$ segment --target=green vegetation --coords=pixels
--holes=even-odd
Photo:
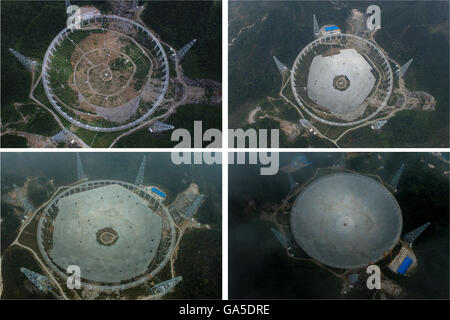
[[[203,105],[183,105],[177,109],[177,112],[165,121],[175,126],[175,128],[182,128],[186,129],[190,132],[193,140],[194,126],[194,120],[202,121],[202,128],[203,132],[210,128],[222,128],[221,115],[217,106]],[[122,148],[144,147],[148,148],[155,147],[172,147],[179,143],[177,142],[171,141],[171,131],[164,132],[159,134],[151,134],[146,127],[119,140],[116,146]],[[209,144],[212,142],[204,142],[204,146]]]
[[[230,17],[233,21],[230,25],[229,38],[235,40],[229,50],[229,103],[230,127],[241,127],[246,117],[236,116],[234,114],[248,113],[253,107],[251,102],[257,100],[264,99],[268,96],[277,97],[281,83],[281,77],[271,56],[276,56],[280,61],[290,67],[298,54],[303,47],[314,39],[312,33],[312,18],[313,12],[320,17],[320,23],[324,24],[333,22],[342,25],[346,17],[345,12],[333,10],[329,3],[321,2],[247,2],[243,1],[230,4]],[[241,110],[245,104],[247,110]]]
[[[14,208],[3,201],[1,203],[1,215],[2,219],[1,226],[1,232],[2,236],[1,241],[1,252],[3,256],[4,251],[9,247],[14,240],[18,233],[18,229],[20,225],[20,219],[14,213]],[[16,209],[21,210],[20,207]]]
[[[261,213],[281,204],[283,199],[289,194],[289,185],[287,175],[282,172],[273,176],[261,176],[257,165],[234,165],[229,167],[229,295],[231,299],[246,298],[308,298],[341,298],[342,283],[339,279],[312,263],[290,259],[270,230],[275,225],[260,219]],[[406,298],[425,299],[439,298],[448,299],[449,244],[448,239],[449,214],[449,192],[448,175],[443,173],[448,170],[448,164],[427,153],[382,153],[351,153],[347,155],[346,168],[362,173],[379,175],[385,183],[389,183],[403,162],[405,166],[397,192],[392,194],[397,200],[401,209],[403,218],[403,234],[429,221],[431,225],[416,241],[413,248],[419,262],[418,273],[411,277],[402,277],[392,278],[393,274],[387,271],[386,275],[404,288],[407,292]],[[314,176],[316,169],[332,166],[341,155],[334,153],[308,153],[307,157],[314,164],[293,173],[295,179],[301,186]],[[281,153],[280,158],[280,166],[287,164],[299,153]],[[283,223],[289,233],[289,216],[287,213],[279,222]],[[316,178],[323,174],[329,174],[337,171],[322,169]],[[299,251],[297,256],[307,258],[306,254]],[[365,298],[359,294],[353,298]]]
[[[6,135],[1,136],[1,140],[0,138],[2,148],[26,148],[28,145],[27,139],[23,137],[19,136],[6,134]]]
[[[4,282],[4,288],[1,299],[55,299],[55,297],[50,293],[45,294],[37,289],[25,276],[20,270],[20,267],[24,267],[37,273],[44,274],[43,270],[39,266],[30,253],[24,249],[15,246],[8,249],[2,256],[2,278]]]
[[[117,57],[111,64],[111,70],[116,71],[122,70],[126,70],[127,69],[126,60],[124,58],[120,57]]]
[[[141,89],[148,74],[151,65],[149,60],[138,46],[131,42],[126,46],[121,48],[121,51],[128,55],[135,64],[136,66],[136,70],[133,76],[133,87],[137,90]]]
[[[29,105],[32,108],[31,119],[25,124],[16,125],[16,128],[19,130],[41,135],[46,136],[52,136],[61,130],[52,115],[47,111],[42,108],[35,105]],[[25,106],[19,108],[22,112]]]
[[[204,78],[213,79],[220,82],[222,78],[221,68],[222,64],[221,54],[222,42],[221,36],[222,32],[221,22],[222,20],[222,6],[221,1],[176,1],[164,2],[158,1],[146,2],[146,8],[142,15],[143,21],[165,41],[178,50],[195,38],[198,40],[182,60],[182,66],[186,76],[193,79]]]
[[[41,63],[47,48],[53,38],[65,25],[65,9],[64,2],[40,1],[2,1],[1,20],[2,35],[1,40],[1,63],[2,67],[1,80],[1,118],[4,123],[11,121],[19,120],[19,115],[13,106],[14,102],[29,103],[28,97],[31,81],[31,75],[13,55],[7,50],[11,47],[26,56],[31,57]],[[30,113],[30,126],[17,125],[10,128],[45,135],[53,134],[57,129],[50,115],[44,115],[43,110],[36,112],[36,106],[33,106],[34,112]],[[1,147],[27,147],[26,138],[10,135],[3,135],[1,141]],[[22,108],[28,108],[20,105],[19,110],[25,114],[27,114]]]
[[[220,229],[213,229],[209,230],[190,230],[185,233],[182,240],[175,266],[177,273],[183,276],[183,281],[177,285],[176,290],[165,298],[170,299],[220,299],[221,295],[221,243],[221,234]]]
[[[212,225],[212,230],[190,230],[184,236],[188,244],[181,246],[177,256],[183,259],[176,267],[177,273],[183,275],[186,286],[181,293],[177,293],[178,287],[174,293],[180,295],[190,292],[187,297],[216,298],[220,297],[221,241],[221,167],[217,165],[175,165],[170,161],[171,153],[157,153],[148,158],[144,183],[160,186],[166,191],[171,200],[179,193],[183,191],[193,182],[198,184],[200,192],[207,195],[207,200],[202,206],[198,215],[199,222]],[[73,170],[66,171],[68,167],[76,168],[76,159],[72,153],[29,153],[25,156],[19,153],[2,154],[2,197],[11,189],[12,184],[23,185],[25,177],[38,176],[29,184],[27,192],[29,200],[37,207],[50,198],[53,189],[48,181],[53,180],[56,187],[73,183],[75,178]],[[26,267],[36,272],[43,273],[38,267],[26,264],[23,257],[16,255],[10,257],[6,256],[18,247],[6,249],[14,239],[20,224],[18,217],[14,213],[14,208],[2,202],[2,229],[1,238],[3,257],[3,275],[13,273],[11,280],[5,282],[6,297],[25,298],[29,295],[38,298],[45,298],[21,286],[20,274],[13,274],[18,265]],[[81,155],[84,167],[90,180],[110,178],[125,181],[134,181],[143,153],[91,153],[85,155]],[[21,235],[20,242],[39,253],[36,240],[36,231],[39,215],[30,223]],[[145,293],[146,288],[152,287],[149,281],[144,285],[121,292],[129,298],[134,298]],[[154,279],[155,283],[170,279],[170,265],[168,265]],[[197,262],[202,264],[202,268],[193,268],[188,259],[194,255]],[[68,289],[61,283],[64,291],[72,298],[75,294]],[[98,298],[119,298],[114,295],[102,295]],[[16,208],[21,212],[22,208]],[[26,257],[27,252],[23,251]]]
[[[42,1],[2,1],[1,8],[1,27],[2,31],[1,48],[1,57],[2,71],[1,75],[2,103],[2,120],[5,113],[13,111],[6,107],[13,102],[27,99],[31,79],[30,74],[9,51],[9,47],[13,48],[24,55],[34,58],[41,62],[44,56],[46,49],[53,38],[65,25],[65,7],[64,2]]]
[[[41,64],[47,48],[53,39],[66,25],[65,5],[63,1],[2,1],[1,19],[2,35],[1,61],[2,65],[1,85],[2,95],[1,119],[4,124],[21,120],[12,103],[29,103],[28,95],[32,76],[8,50],[9,46],[23,54],[36,60]],[[145,10],[144,20],[150,21],[149,26],[159,32],[163,39],[179,49],[195,37],[199,40],[182,63],[188,77],[221,79],[221,2],[181,2],[166,3],[147,3],[149,9]],[[52,61],[50,76],[53,89],[63,103],[73,107],[73,101],[77,100],[77,93],[68,85],[67,81],[73,71],[70,61],[74,45],[66,38],[61,45]],[[60,129],[50,114],[44,115],[48,111],[35,108],[33,113],[24,113],[30,116],[28,124],[11,126],[8,128],[49,136],[57,133]],[[99,133],[73,127],[70,123],[58,115],[65,127],[74,131],[89,145],[96,147],[108,147],[115,138],[123,132]],[[149,65],[142,53],[138,48],[131,44],[126,50],[137,66],[133,87],[141,89],[148,71]],[[221,118],[217,108],[197,106],[200,110],[207,109],[205,128],[220,127]],[[2,138],[2,147],[27,147],[26,138],[5,134]],[[94,5],[104,13],[111,13],[108,1],[72,1],[76,5]],[[193,119],[204,119],[200,111],[192,114],[185,113],[178,122],[187,128],[186,122],[193,126]],[[56,112],[49,104],[41,83],[35,91],[35,97]],[[76,30],[69,36],[77,44],[91,33]],[[158,138],[150,143],[155,146],[167,146],[162,143],[170,139],[170,133],[167,140]],[[110,126],[114,125],[104,120],[91,122],[92,125]],[[148,131],[144,128],[142,137],[148,141]],[[79,118],[70,110],[65,110],[75,118]],[[120,68],[123,61],[118,61],[115,67]],[[133,141],[133,145],[141,146],[140,141]],[[102,31],[94,29],[93,33]]]
[[[418,147],[448,147],[449,137],[449,50],[448,15],[449,3],[439,1],[431,3],[424,1],[412,3],[407,2],[397,3],[399,2],[381,3],[384,21],[389,21],[377,34],[376,40],[389,54],[393,58],[401,64],[405,63],[413,57],[414,61],[407,72],[405,77],[406,87],[411,90],[426,91],[436,98],[437,103],[435,112],[402,112],[389,122],[390,126],[383,131],[378,140],[382,142],[394,138],[389,146]],[[379,146],[377,143],[372,146]]]
[[[377,2],[382,11],[382,28],[376,34],[376,40],[389,55],[400,63],[404,63],[411,58],[415,59],[406,75],[406,85],[409,90],[426,91],[437,99],[436,111],[431,112],[415,111],[399,112],[378,134],[366,128],[353,131],[340,140],[340,144],[345,147],[447,147],[449,139],[449,86],[448,65],[449,61],[448,2],[429,2],[425,1],[405,2]],[[302,48],[314,39],[312,33],[312,16],[315,12],[320,25],[334,23],[345,31],[347,27],[345,21],[353,8],[366,12],[367,2],[347,2],[346,7],[337,10],[328,2],[248,2],[242,1],[230,3],[230,26],[229,33],[232,44],[229,53],[229,120],[231,127],[244,127],[250,110],[261,103],[268,96],[277,97],[281,82],[281,77],[272,59],[274,55],[289,68]],[[292,143],[281,140],[280,146],[313,147],[333,146],[314,137],[306,141],[302,138]],[[330,127],[320,131],[331,137],[335,129]],[[286,107],[279,102],[274,102],[281,109]],[[292,118],[284,118],[292,122]]]

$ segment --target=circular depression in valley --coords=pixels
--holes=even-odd
[[[60,193],[47,205],[38,225],[38,243],[40,252],[50,268],[66,280],[67,276],[67,266],[76,265],[80,267],[83,287],[99,290],[125,289],[138,285],[155,276],[168,263],[175,244],[175,234],[174,223],[168,210],[154,197],[138,186],[124,182],[108,180],[97,180],[80,184]]]
[[[54,39],[48,48],[44,58],[42,79],[46,94],[53,107],[66,119],[76,125],[85,129],[104,132],[123,130],[134,126],[146,119],[160,106],[168,87],[169,77],[169,68],[166,54],[158,39],[147,29],[134,21],[118,16],[96,15],[82,18],[79,29],[64,28]]]
[[[291,212],[291,224],[292,232],[297,242],[307,254],[323,264],[333,267],[347,269],[363,267],[375,262],[384,257],[396,244],[400,236],[402,228],[402,217],[400,208],[395,198],[383,185],[371,178],[361,175],[346,173],[340,173],[322,177],[314,181],[303,190],[297,197]]]
[[[291,88],[297,102],[307,114],[316,120],[329,125],[340,126],[350,126],[360,124],[373,118],[386,106],[393,89],[393,78],[391,66],[385,55],[371,42],[360,37],[347,34],[337,34],[316,39],[305,47],[299,54],[295,60],[291,74]]]

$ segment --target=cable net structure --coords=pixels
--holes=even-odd
[[[38,222],[37,237],[39,251],[46,264],[62,279],[67,279],[66,269],[70,265],[78,265],[81,270],[81,286],[90,290],[103,291],[123,290],[137,286],[153,278],[170,262],[177,238],[175,224],[169,211],[158,198],[136,185],[127,182],[115,180],[96,180],[82,183],[61,191],[46,206]]]
[[[378,261],[392,251],[400,238],[403,224],[403,220],[400,207],[391,192],[379,182],[370,177],[351,173],[335,173],[317,178],[302,189],[297,197],[291,210],[290,223],[292,233],[296,241],[305,252],[314,259],[327,266],[342,269],[354,269],[361,268]]]
[[[291,89],[297,103],[304,112],[312,119],[327,125],[342,127],[353,126],[365,123],[374,118],[385,108],[393,91],[393,75],[390,63],[385,55],[375,44],[361,37],[349,34],[333,34],[318,38],[303,48],[296,58],[291,71]]]
[[[84,129],[101,132],[114,132],[134,127],[151,116],[163,102],[169,83],[169,67],[167,57],[162,45],[153,33],[142,25],[132,20],[123,17],[89,12],[81,15],[80,29],[66,27],[52,41],[45,54],[42,69],[42,80],[45,92],[49,101],[58,113],[73,124]]]

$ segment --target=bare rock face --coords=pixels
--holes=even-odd
[[[222,84],[216,81],[208,79],[202,79],[194,80],[184,77],[184,80],[188,86],[187,90],[188,98],[188,103],[192,103],[196,104],[200,103],[212,105],[221,105],[222,99]]]
[[[422,91],[415,91],[413,92],[409,92],[407,93],[407,97],[406,108],[409,110],[413,110],[430,112],[435,110],[436,101],[434,97],[426,92]]]

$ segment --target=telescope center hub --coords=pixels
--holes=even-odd
[[[114,245],[117,241],[119,237],[117,232],[113,229],[109,227],[98,230],[96,234],[98,243],[105,246],[110,246]]]
[[[95,49],[84,54],[75,67],[75,81],[78,91],[84,96],[90,97],[92,94],[102,96],[105,98],[109,96],[120,96],[123,98],[128,97],[123,101],[127,101],[131,98],[135,97],[138,93],[134,90],[132,95],[129,91],[125,97],[123,94],[133,81],[137,67],[129,56],[123,53],[113,49]],[[92,101],[95,105],[101,103],[95,99]]]
[[[339,217],[336,221],[336,225],[337,231],[347,233],[352,231],[355,227],[355,223],[353,219],[349,216],[347,215],[346,215]]]
[[[350,81],[347,76],[343,75],[337,75],[333,80],[333,87],[338,90],[343,91],[347,90],[348,89],[350,85]]]
[[[100,72],[100,76],[101,80],[105,81],[109,81],[112,80],[112,72],[110,68],[109,67],[105,69]]]

